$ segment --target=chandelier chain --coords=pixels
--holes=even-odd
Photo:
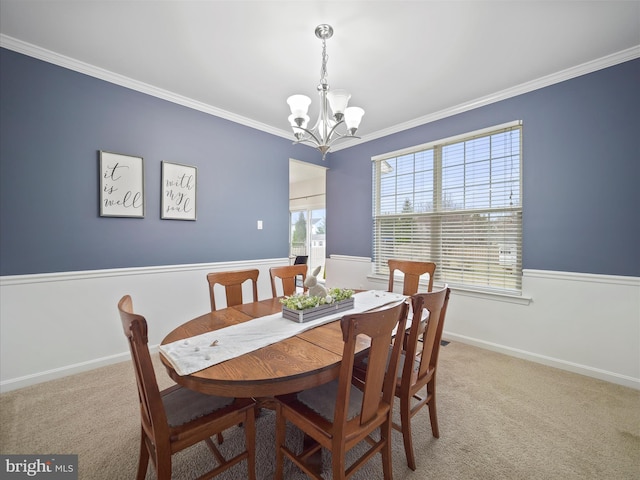
[[[327,78],[328,74],[327,71],[328,55],[326,51],[326,40],[322,40],[323,45],[322,52],[322,62],[320,74],[320,81],[321,85],[327,85]]]

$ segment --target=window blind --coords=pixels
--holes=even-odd
[[[469,287],[505,291],[512,293],[521,291],[522,266],[521,125],[516,125],[455,138],[376,158],[373,163],[374,195],[374,266],[376,273],[388,275],[387,260],[391,258],[432,261],[437,264],[435,281]]]

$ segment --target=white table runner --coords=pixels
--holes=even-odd
[[[259,318],[160,346],[160,351],[171,364],[179,375],[187,375],[296,335],[304,331],[335,320],[347,314],[362,312],[401,300],[406,297],[399,294],[380,291],[366,291],[354,294],[354,308],[304,323],[295,322],[282,317],[282,312]]]

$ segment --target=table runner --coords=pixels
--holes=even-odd
[[[329,315],[304,323],[299,323],[283,318],[281,312],[251,320],[160,346],[160,351],[171,364],[179,375],[187,375],[288,338],[313,328],[338,319],[347,314],[358,313],[402,300],[405,296],[399,294],[373,290],[354,294],[354,305],[352,309]]]

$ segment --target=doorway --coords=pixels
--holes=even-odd
[[[308,256],[308,264],[311,271],[319,265],[324,269],[326,253],[326,168],[295,160],[290,160],[289,177],[289,214],[290,218],[289,227],[289,237],[290,241],[289,252],[292,263],[296,256]]]

